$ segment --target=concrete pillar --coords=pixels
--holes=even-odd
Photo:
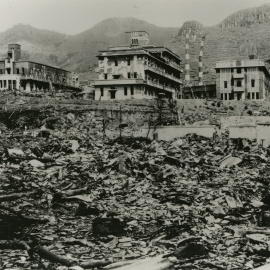
[[[137,72],[137,55],[134,55],[133,60],[133,72]]]

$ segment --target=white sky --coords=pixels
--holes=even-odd
[[[207,26],[215,25],[234,12],[245,8],[258,6],[270,2],[270,0],[0,0],[0,8],[1,12],[0,21],[0,33],[18,23],[29,24],[37,28],[52,30],[68,34],[76,34],[88,29],[106,18],[115,17],[133,17],[144,20],[159,26],[168,26],[181,27],[184,22],[188,20],[196,20]]]

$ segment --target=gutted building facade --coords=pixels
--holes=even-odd
[[[263,60],[258,59],[254,56],[250,56],[249,59],[242,60],[220,61],[216,62],[216,82],[217,98],[224,100],[264,100],[268,97],[270,88],[270,75],[267,69]]]
[[[99,74],[99,79],[95,81],[95,100],[126,99],[134,98],[138,99],[147,98],[149,99],[161,96],[169,98],[177,98],[180,94],[180,88],[181,82],[180,77],[181,71],[180,64],[181,60],[177,55],[165,47],[156,47],[149,44],[148,33],[144,31],[127,32],[131,45],[125,46],[110,47],[109,49],[99,52],[98,56]]]
[[[30,61],[21,60],[21,46],[18,44],[8,44],[8,50],[7,57],[0,61],[0,90],[8,89],[11,90],[23,90],[29,92],[39,90],[46,90],[58,89],[69,90],[79,90],[79,81],[77,75],[69,71],[62,69]]]

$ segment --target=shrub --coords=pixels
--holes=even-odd
[[[247,113],[248,115],[252,115],[253,114],[251,110],[248,110]]]

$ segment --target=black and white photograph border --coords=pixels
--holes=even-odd
[[[0,269],[7,270],[171,270],[175,269],[238,270],[270,270],[270,13],[270,0],[1,0],[0,41]]]

